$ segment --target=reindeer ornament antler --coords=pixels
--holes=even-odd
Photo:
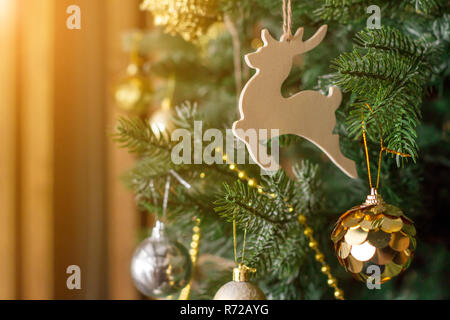
[[[245,60],[249,67],[257,70],[255,74],[246,84],[240,96],[239,105],[241,119],[233,124],[233,134],[245,143],[252,159],[264,169],[272,171],[279,169],[279,165],[274,166],[272,161],[267,161],[266,140],[273,139],[280,135],[291,134],[300,136],[312,142],[324,152],[344,173],[353,178],[357,177],[356,166],[354,162],[343,155],[340,150],[338,135],[332,133],[336,123],[335,112],[342,100],[341,91],[336,87],[331,87],[327,97],[318,92],[309,90],[302,91],[288,98],[283,97],[281,93],[281,86],[290,73],[294,56],[307,52],[319,45],[326,35],[327,26],[323,25],[308,41],[303,41],[303,28],[299,28],[294,36],[289,37],[285,35],[278,41],[273,38],[266,29],[262,30],[262,39],[265,44],[255,52],[246,55]],[[257,136],[256,143],[250,139],[249,129],[255,130]],[[264,138],[260,133],[265,131]]]

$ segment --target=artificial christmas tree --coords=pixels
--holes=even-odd
[[[381,11],[381,29],[366,29],[366,1],[292,1],[292,20],[295,27],[305,26],[305,40],[322,25],[328,24],[328,34],[318,49],[295,61],[292,71],[282,86],[282,94],[286,97],[301,90],[319,90],[325,94],[331,86],[338,86],[343,93],[343,102],[336,112],[337,122],[333,132],[338,135],[342,154],[356,163],[359,179],[353,180],[343,174],[312,145],[298,137],[284,136],[280,138],[282,170],[271,176],[260,175],[259,167],[249,164],[237,165],[229,160],[232,155],[215,150],[222,163],[174,164],[170,157],[176,144],[168,135],[155,134],[148,119],[121,118],[116,129],[116,138],[121,146],[138,155],[139,160],[127,175],[126,183],[139,197],[139,204],[150,213],[160,210],[149,196],[149,181],[153,181],[156,190],[163,190],[166,176],[173,171],[189,183],[190,189],[178,183],[172,187],[167,214],[168,225],[185,245],[189,243],[194,220],[199,219],[202,232],[198,263],[190,298],[211,299],[220,287],[229,280],[230,269],[222,270],[215,264],[201,264],[202,256],[213,256],[233,262],[232,222],[249,233],[244,264],[257,270],[254,280],[269,299],[320,299],[345,298],[448,298],[444,263],[450,255],[442,240],[447,238],[444,227],[449,220],[444,214],[448,203],[445,185],[449,178],[448,109],[449,97],[444,88],[448,81],[450,22],[444,1],[378,1]],[[194,44],[166,34],[158,28],[147,33],[150,50],[159,51],[158,59],[152,62],[151,77],[168,80],[173,77],[177,78],[172,104],[180,106],[174,109],[172,121],[174,128],[186,129],[194,146],[194,121],[203,121],[203,129],[216,128],[223,131],[239,118],[236,107],[236,82],[248,80],[252,74],[242,63],[236,63],[236,49],[240,57],[255,50],[251,46],[263,25],[282,35],[281,1],[263,0],[219,1],[220,10],[239,31],[233,35],[224,29],[206,42]],[[366,155],[363,150],[363,130],[367,133],[368,157],[379,163],[378,153],[372,152],[379,144],[380,135],[379,124],[383,129],[384,147],[397,153],[382,159],[380,192],[386,202],[404,210],[419,229],[420,243],[415,253],[415,261],[406,272],[383,285],[381,290],[369,290],[338,266],[329,237],[336,217],[366,196]],[[339,256],[348,254],[339,244]],[[167,92],[167,88],[161,87],[154,93]],[[155,192],[160,201],[162,192]]]

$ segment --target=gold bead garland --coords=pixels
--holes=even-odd
[[[328,277],[327,284],[334,289],[334,295],[336,299],[344,300],[344,298],[342,290],[338,288],[337,284],[337,280],[333,276],[331,273],[330,268],[324,259],[324,255],[318,248],[318,244],[313,235],[313,230],[308,226],[306,217],[304,215],[300,214],[298,218],[299,222],[304,226],[304,234],[309,240],[309,246],[314,250],[315,254],[315,260],[321,264],[321,272],[325,274]]]
[[[329,265],[325,262],[325,258],[323,254],[318,247],[318,243],[314,237],[312,228],[307,224],[307,219],[304,215],[300,214],[298,218],[299,222],[304,228],[304,234],[309,240],[309,247],[314,250],[315,254],[315,260],[321,264],[321,270],[328,278],[327,282],[328,286],[334,289],[334,298],[340,300],[344,300],[344,294],[343,290],[338,287],[337,283],[337,279],[332,276]],[[265,192],[263,186],[259,185],[256,180],[248,176],[244,171],[239,169],[237,165],[228,161],[228,157],[225,153],[222,158],[228,164],[228,168],[232,171],[237,173],[239,179],[246,181],[249,186],[257,189],[258,193],[263,194],[273,199],[277,196],[273,193],[269,193]],[[287,203],[286,199],[283,199],[289,209],[288,208],[289,213],[294,211],[294,207],[290,204]],[[216,152],[220,152],[222,150],[217,147]]]
[[[196,224],[193,228],[193,230],[192,241],[191,241],[189,253],[191,257],[193,270],[193,274],[189,282],[182,290],[178,299],[179,300],[188,300],[190,295],[192,286],[193,278],[198,258],[199,251],[199,247],[201,236],[200,221],[201,220],[197,218],[196,220]]]

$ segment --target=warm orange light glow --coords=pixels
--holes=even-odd
[[[11,4],[13,0],[0,0],[0,18],[2,18],[6,16],[6,14],[10,14],[11,8],[12,7]]]

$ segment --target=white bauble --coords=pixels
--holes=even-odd
[[[233,280],[229,282],[222,286],[214,296],[214,300],[267,300],[265,295],[260,288],[250,282],[236,281]]]

